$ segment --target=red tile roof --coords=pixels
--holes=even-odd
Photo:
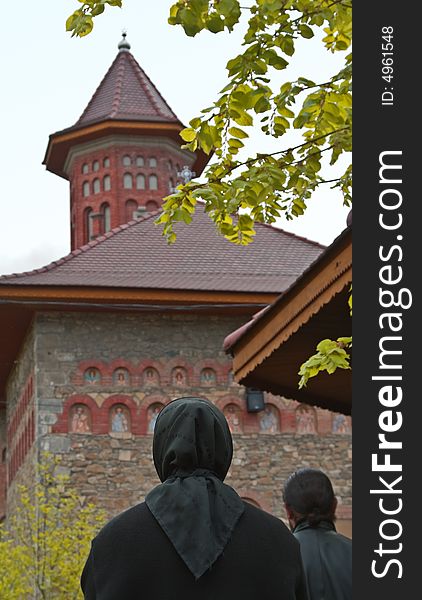
[[[163,98],[157,89],[129,51],[124,49],[119,51],[116,57],[81,116],[73,127],[78,128],[92,123],[109,119],[149,121],[180,123],[177,117]]]
[[[30,272],[10,275],[0,276],[0,285],[90,286],[187,290],[278,293],[288,288],[307,267],[320,255],[324,248],[320,244],[267,225],[257,224],[257,234],[253,243],[248,246],[238,246],[231,243],[218,234],[202,207],[198,207],[192,225],[176,224],[177,242],[169,247],[161,234],[161,228],[154,224],[156,213],[121,226],[80,248],[63,258],[44,267]]]

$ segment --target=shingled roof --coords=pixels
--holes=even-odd
[[[175,123],[181,123],[177,117],[146,74],[129,51],[130,46],[126,43],[119,51],[116,57],[81,116],[74,126],[78,128],[95,122],[109,119],[126,120],[153,121]]]
[[[78,249],[61,259],[34,271],[0,277],[0,285],[44,286],[95,286],[113,288],[119,287],[143,289],[190,290],[279,293],[288,288],[307,267],[320,255],[324,248],[320,244],[267,225],[257,224],[257,232],[254,242],[248,246],[238,246],[230,243],[217,233],[208,216],[200,205],[197,210],[192,224],[188,226],[181,224],[176,224],[177,242],[169,247],[161,234],[161,228],[154,224],[156,214],[123,225]]]

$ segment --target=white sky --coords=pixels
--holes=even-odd
[[[65,19],[78,5],[77,0],[21,0],[17,6],[11,2],[2,7],[1,57],[2,93],[0,97],[1,132],[0,157],[1,192],[0,201],[0,273],[20,272],[42,266],[67,254],[70,250],[69,201],[68,182],[48,172],[42,164],[49,134],[74,124],[82,112],[116,55],[122,29],[127,28],[131,51],[180,119],[186,124],[203,108],[210,105],[226,82],[224,67],[228,59],[236,55],[240,46],[241,32],[215,35],[204,32],[192,39],[186,36],[181,28],[167,25],[167,17],[171,0],[124,0],[124,9],[110,8],[96,20],[93,33],[83,39],[72,38],[65,31]],[[291,222],[282,221],[279,226],[327,245],[344,229],[348,209],[342,206],[341,197],[326,185],[313,198],[305,215]],[[340,63],[317,44],[307,44],[295,54],[294,61],[298,66],[294,73],[285,71],[276,74],[280,81],[303,75],[317,81],[325,80]],[[286,147],[286,142],[252,137],[254,150],[263,151]]]

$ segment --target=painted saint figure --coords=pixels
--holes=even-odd
[[[207,385],[211,385],[215,384],[216,380],[216,375],[214,370],[210,368],[206,368],[202,370],[200,380],[201,378],[201,383]]]
[[[260,427],[261,431],[269,433],[277,433],[279,430],[279,421],[276,413],[276,409],[271,406],[267,404],[264,410],[260,415]]]
[[[296,415],[297,433],[306,434],[316,434],[315,417],[314,411],[312,408],[305,406],[300,406],[296,411]]]
[[[87,433],[91,431],[89,420],[88,410],[83,406],[80,405],[75,407],[71,422],[71,432],[76,433]]]
[[[230,431],[233,433],[241,433],[242,431],[240,419],[238,414],[239,410],[237,406],[233,404],[229,404],[224,410],[224,414],[228,423]]]
[[[148,408],[148,430],[147,428],[148,433],[153,433],[154,431],[155,425],[158,415],[163,407],[163,405],[158,404],[154,404]]]
[[[120,368],[115,370],[113,374],[113,380],[115,384],[120,385],[125,385],[129,384],[129,372],[124,368]]]
[[[99,382],[101,380],[101,376],[99,371],[96,367],[92,367],[88,369],[87,369],[84,374],[84,378],[87,383],[95,384]]]
[[[350,433],[350,431],[346,416],[342,414],[337,414],[336,416],[335,414],[333,421],[332,432],[338,434],[346,434]]]
[[[172,376],[174,386],[175,385],[181,386],[186,385],[186,381],[187,379],[185,369],[181,367],[178,367],[173,370]]]
[[[111,423],[111,432],[122,433],[129,431],[129,423],[122,406],[117,406],[114,410]]]

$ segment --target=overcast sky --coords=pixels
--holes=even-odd
[[[1,178],[0,217],[0,273],[20,272],[42,266],[67,254],[70,250],[69,203],[69,183],[48,172],[42,164],[49,134],[74,124],[79,117],[115,57],[122,29],[126,29],[132,53],[181,120],[186,123],[203,108],[210,105],[226,82],[225,69],[226,61],[238,53],[242,33],[212,35],[205,31],[194,39],[186,37],[182,29],[167,24],[167,13],[172,0],[124,0],[124,9],[110,8],[96,20],[93,33],[83,39],[72,38],[65,31],[65,19],[78,5],[77,0],[22,0],[17,4],[8,2],[2,8],[1,60],[2,92],[0,99],[1,129],[0,162]],[[314,196],[305,216],[288,223],[280,222],[281,227],[328,245],[344,228],[348,209],[342,207],[341,198],[326,186]],[[277,74],[280,81],[303,75],[315,80],[324,80],[339,64],[339,58],[333,58],[315,42],[310,49],[308,42],[295,56],[296,69]],[[285,141],[258,138],[253,138],[254,148],[262,151],[285,147]]]

